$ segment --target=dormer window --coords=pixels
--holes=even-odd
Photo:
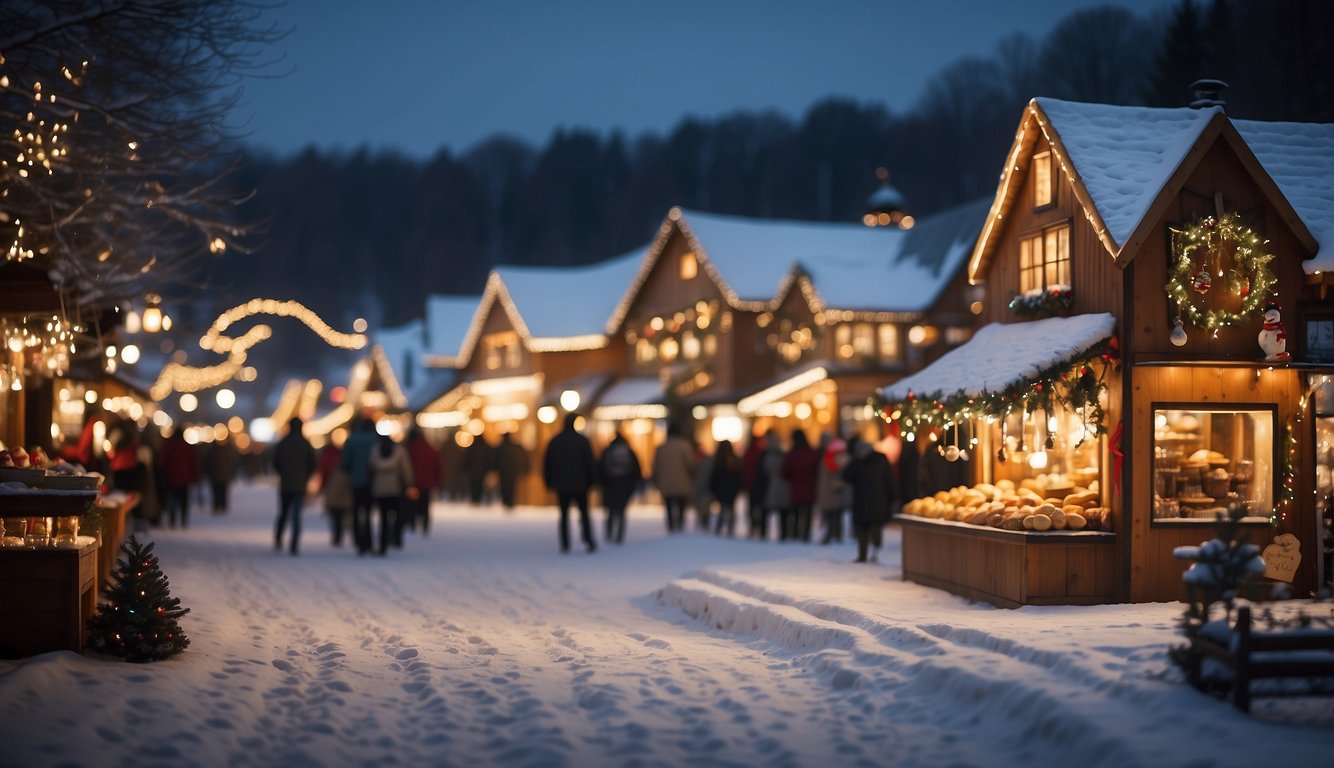
[[[688,280],[692,279],[697,275],[698,269],[698,263],[694,253],[687,251],[680,256],[679,263],[679,275],[681,280]]]
[[[1040,208],[1051,205],[1054,201],[1052,165],[1052,159],[1050,151],[1034,155],[1032,163],[1034,187],[1034,208]]]

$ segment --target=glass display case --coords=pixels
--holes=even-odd
[[[1219,515],[1240,507],[1245,522],[1267,522],[1274,508],[1277,449],[1276,408],[1271,405],[1214,406],[1202,404],[1154,404],[1152,522],[1178,522],[1212,524]]]

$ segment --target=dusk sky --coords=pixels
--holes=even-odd
[[[1075,9],[1105,4],[1108,0],[992,0],[771,2],[606,0],[439,2],[404,0],[290,0],[271,17],[293,32],[274,47],[284,60],[272,69],[286,76],[249,81],[235,117],[254,144],[288,154],[305,146],[394,148],[416,157],[428,157],[443,145],[460,152],[493,133],[508,133],[540,145],[560,126],[665,133],[686,115],[713,117],[737,110],[776,109],[793,117],[828,95],[884,104],[897,113],[910,108],[934,73],[961,56],[991,56],[999,39],[1021,30],[1040,40],[1057,21]],[[1139,14],[1170,7],[1170,0],[1116,0]]]

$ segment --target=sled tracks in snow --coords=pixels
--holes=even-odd
[[[951,624],[889,619],[820,600],[798,599],[719,570],[707,569],[667,584],[655,595],[660,606],[681,611],[691,620],[768,655],[789,657],[793,664],[827,678],[830,687],[862,701],[890,724],[942,727],[964,735],[977,731],[994,744],[996,764],[1018,764],[1059,751],[1070,761],[1093,765],[1140,765],[1153,757],[1123,737],[1127,726],[1149,732],[1169,728],[1170,708],[1162,682],[1119,675],[1125,659],[1071,638],[1069,652],[1054,652],[996,632]]]

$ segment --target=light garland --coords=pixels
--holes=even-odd
[[[1275,257],[1256,233],[1241,224],[1238,214],[1229,211],[1218,218],[1207,216],[1180,230],[1172,229],[1172,263],[1165,291],[1177,308],[1180,319],[1216,333],[1220,328],[1238,324],[1262,311],[1277,281],[1268,265]],[[1235,312],[1220,308],[1206,309],[1197,304],[1193,292],[1203,295],[1211,289],[1215,278],[1224,278],[1223,257],[1230,244],[1235,246],[1231,268],[1226,271],[1230,291],[1242,300],[1240,309]]]
[[[1074,305],[1073,289],[1066,288],[1050,288],[1037,293],[1015,295],[1007,305],[1015,315],[1026,318],[1039,318],[1063,315],[1068,313]]]
[[[199,342],[200,347],[205,350],[227,355],[228,361],[210,366],[197,367],[178,363],[170,363],[163,368],[150,390],[150,395],[156,400],[163,400],[173,392],[194,392],[220,385],[234,378],[244,369],[249,350],[256,344],[272,337],[272,327],[259,323],[240,336],[232,337],[221,335],[235,323],[258,313],[297,319],[313,331],[330,346],[346,349],[359,349],[365,346],[368,337],[361,333],[342,333],[335,331],[315,313],[296,301],[281,301],[269,299],[253,299],[248,302],[234,307],[219,315]]]
[[[19,179],[29,179],[38,173],[53,177],[56,163],[68,155],[68,149],[60,145],[61,136],[68,132],[69,123],[43,119],[39,114],[45,104],[56,104],[56,94],[44,93],[41,82],[35,82],[32,87],[32,107],[25,115],[27,126],[14,128],[4,154],[0,159],[0,177],[9,178],[11,169]],[[7,261],[22,261],[34,258],[36,254],[33,249],[25,245],[25,228],[21,219],[15,219],[12,223],[15,229],[15,236],[4,255]],[[80,75],[75,76],[68,66],[62,67],[64,76],[77,86],[89,63],[84,61]],[[0,91],[12,90],[8,75],[0,75]],[[9,196],[11,190],[7,187],[0,191],[0,198]],[[40,251],[47,252],[44,246]]]

